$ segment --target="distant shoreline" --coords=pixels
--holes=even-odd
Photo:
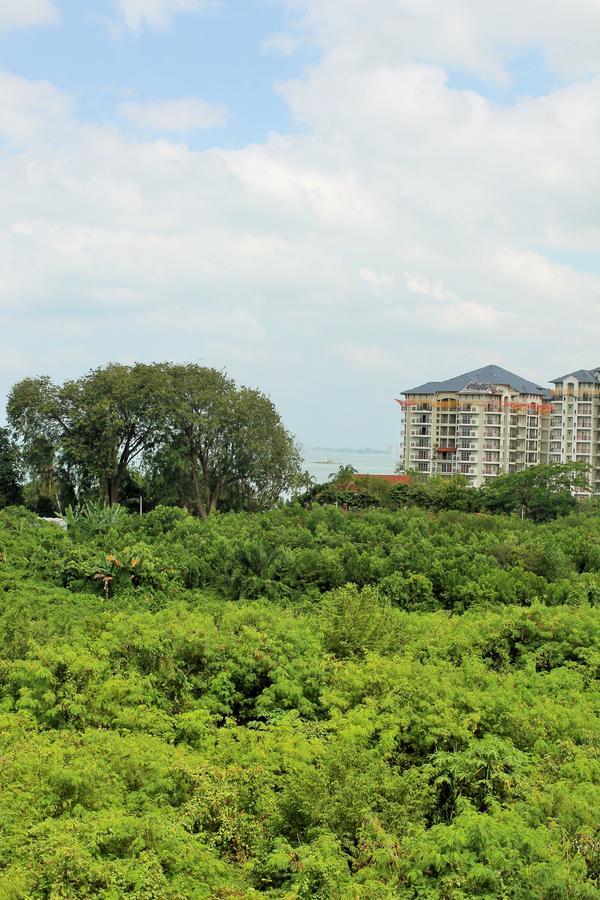
[[[337,472],[340,468],[348,466],[361,473],[378,475],[395,473],[399,457],[397,453],[382,449],[366,448],[350,450],[336,449],[329,447],[302,447],[303,467],[316,481],[320,482]]]
[[[303,452],[311,451],[320,452],[350,453],[363,454],[377,454],[390,455],[389,452],[383,449],[369,448],[328,447],[320,446],[303,446]]]

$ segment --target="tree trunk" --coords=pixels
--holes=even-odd
[[[124,476],[127,470],[127,466],[129,462],[129,446],[126,446],[122,454],[116,469],[112,476],[109,480],[107,490],[107,494],[108,506],[111,507],[119,502],[120,487]]]
[[[119,492],[121,480],[121,475],[117,472],[109,481],[107,487],[107,496],[108,506],[111,507],[118,503],[119,497]]]
[[[196,506],[199,515],[204,519],[208,518],[208,514],[202,501],[202,493],[198,475],[197,465],[196,463],[195,456],[192,456],[191,461],[192,478],[194,487]]]
[[[218,498],[219,492],[219,485],[217,485],[215,489],[210,498],[209,515],[217,511]]]

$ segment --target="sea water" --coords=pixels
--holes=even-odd
[[[318,484],[325,482],[342,466],[352,466],[359,474],[394,474],[398,460],[398,454],[383,450],[367,449],[363,450],[351,449],[303,447],[304,467]]]

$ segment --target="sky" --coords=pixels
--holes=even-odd
[[[0,403],[17,379],[46,373],[59,382],[111,361],[185,361],[224,368],[241,383],[260,388],[273,398],[290,430],[306,445],[376,447],[398,441],[401,422],[395,399],[403,389],[493,363],[541,383],[575,369],[600,365],[600,2],[594,0],[350,0],[0,0]]]

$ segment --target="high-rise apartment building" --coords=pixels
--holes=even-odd
[[[589,370],[579,370],[552,380],[555,387],[549,424],[548,462],[552,463],[583,462],[590,466],[590,489],[596,493],[600,493],[600,447],[599,443],[600,389],[600,368]]]
[[[547,460],[552,396],[549,390],[495,365],[490,365],[441,382],[429,382],[403,392],[404,400],[400,401],[405,410],[404,441],[404,463],[406,471],[416,470],[427,474],[449,476],[462,473],[475,487],[503,472],[516,472]]]

